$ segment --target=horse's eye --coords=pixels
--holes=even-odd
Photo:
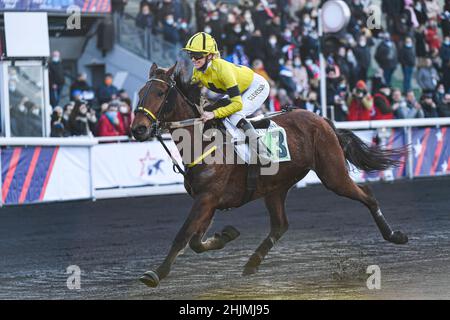
[[[157,93],[158,97],[161,97],[165,94],[161,91],[157,91],[159,92]]]

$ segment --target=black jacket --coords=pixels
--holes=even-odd
[[[63,86],[65,82],[64,73],[63,67],[61,62],[56,63],[54,62],[50,62],[48,66],[49,70],[49,82],[51,87],[54,83],[55,84],[59,86]]]
[[[416,65],[416,52],[414,46],[414,45],[410,48],[403,46],[399,51],[399,59],[402,66],[413,67]]]
[[[375,59],[382,69],[392,69],[396,67],[398,63],[398,59],[397,50],[394,43],[392,43],[392,41],[390,46],[385,42],[381,42],[376,51],[375,58]]]
[[[353,49],[356,60],[357,58],[358,65],[367,69],[369,69],[371,62],[371,50],[369,46],[367,45],[363,47],[359,45]]]

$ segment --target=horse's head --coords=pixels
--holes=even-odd
[[[163,121],[165,116],[174,109],[176,91],[174,87],[175,83],[173,76],[176,64],[167,70],[162,68],[159,68],[154,62],[150,69],[149,75],[149,79],[139,91],[139,100],[135,117],[131,126],[132,133],[136,140],[141,141],[145,141],[154,136],[156,127],[160,121]]]

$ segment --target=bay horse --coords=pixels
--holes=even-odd
[[[382,236],[385,240],[395,244],[406,244],[409,238],[400,231],[393,231],[384,217],[376,199],[369,186],[357,184],[349,177],[347,160],[359,169],[369,171],[384,170],[400,163],[393,158],[400,155],[401,150],[384,150],[378,147],[369,147],[351,131],[335,128],[332,122],[306,110],[297,109],[271,119],[286,130],[291,161],[280,163],[277,174],[273,175],[259,175],[251,201],[263,198],[270,216],[270,232],[250,257],[244,268],[243,275],[254,274],[269,251],[288,229],[288,221],[285,210],[285,201],[289,189],[306,176],[310,170],[314,170],[325,187],[339,195],[361,202],[369,209]],[[184,184],[187,191],[194,200],[189,215],[176,236],[166,257],[156,270],[145,272],[140,280],[148,286],[156,287],[162,279],[167,277],[178,254],[188,245],[197,253],[224,248],[226,244],[239,236],[239,231],[232,226],[228,226],[214,236],[204,239],[217,209],[228,209],[243,206],[242,195],[246,189],[248,164],[208,164],[202,163],[186,169]],[[149,79],[139,91],[139,103],[131,129],[136,140],[145,141],[153,137],[158,126],[170,121],[178,121],[197,118],[201,115],[192,103],[199,103],[200,91],[197,85],[183,81],[183,69],[177,71],[176,64],[168,69],[160,68],[154,63],[150,68]],[[192,126],[186,129],[193,132]]]

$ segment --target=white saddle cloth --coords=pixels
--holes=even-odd
[[[271,153],[271,162],[276,163],[289,161],[291,160],[287,142],[287,136],[285,130],[274,122],[270,120],[270,126],[266,129],[256,129],[257,132],[266,146],[267,146]],[[222,120],[227,131],[232,137],[232,143],[234,144],[234,148],[237,154],[245,163],[249,163],[251,154],[249,146],[245,142],[246,137],[243,131],[234,126],[228,118]]]

